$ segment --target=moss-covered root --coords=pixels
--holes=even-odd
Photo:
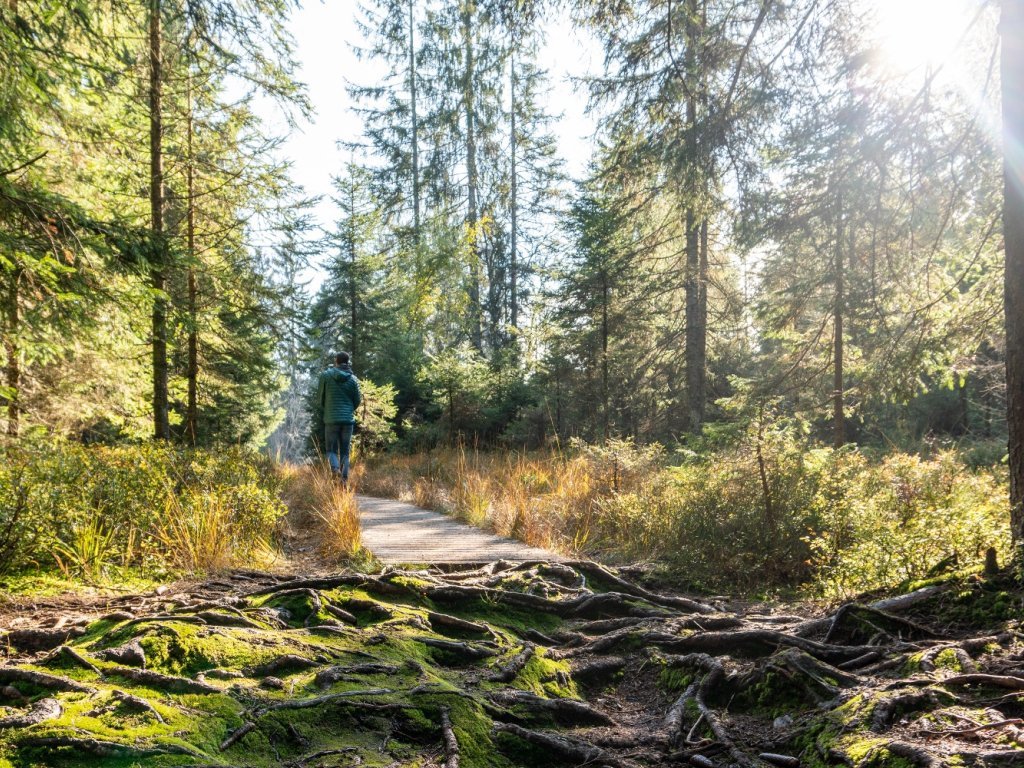
[[[113,614],[58,642],[66,644],[0,667],[0,768],[28,768],[36,765],[153,767],[199,765],[267,766],[438,765],[454,768],[579,765],[822,766],[1007,765],[1019,763],[1024,684],[1012,671],[1020,652],[1013,626],[944,638],[916,600],[914,621],[895,615],[893,609],[849,607],[821,621],[728,614],[687,598],[655,594],[593,564],[497,563],[484,568],[448,573],[394,570],[378,575],[348,572],[326,577],[284,580],[247,573],[244,592],[225,580],[205,585],[195,596],[143,605],[129,614]]]

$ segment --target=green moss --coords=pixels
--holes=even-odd
[[[947,648],[937,654],[933,660],[934,665],[938,668],[946,669],[958,672],[962,671],[962,666],[955,650],[951,648]]]

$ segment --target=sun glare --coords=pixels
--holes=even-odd
[[[867,0],[876,24],[877,38],[882,56],[888,66],[900,73],[906,73],[925,68],[950,70],[956,68],[958,48],[980,0]]]

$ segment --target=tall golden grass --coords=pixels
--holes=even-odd
[[[316,532],[319,554],[326,559],[335,562],[352,558],[361,551],[359,517],[354,488],[357,475],[353,475],[353,481],[347,489],[342,487],[327,467],[320,463],[309,465],[287,465],[281,469],[284,474],[283,497],[290,511],[292,522],[299,527],[311,528]]]
[[[631,489],[641,480],[639,474],[606,463],[584,452],[487,453],[459,448],[418,455],[388,455],[368,460],[363,466],[360,480],[362,491],[368,494],[400,499],[423,507],[445,512],[463,521],[530,544],[565,553],[578,553],[586,547],[594,519],[599,512],[601,501],[611,493]]]

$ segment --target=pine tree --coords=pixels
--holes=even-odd
[[[586,4],[591,19],[604,32],[610,71],[591,85],[595,102],[615,104],[615,111],[607,121],[612,136],[642,136],[641,140],[617,147],[619,165],[640,163],[640,155],[657,159],[662,170],[652,178],[652,194],[675,196],[685,235],[681,280],[686,296],[686,332],[684,348],[690,432],[700,432],[706,413],[707,376],[708,293],[711,265],[708,245],[715,212],[723,207],[720,192],[726,169],[723,156],[743,156],[741,144],[760,134],[755,125],[769,115],[768,98],[773,61],[768,53],[785,38],[786,13],[769,14],[771,2],[718,3],[713,0],[644,0],[617,4],[614,9],[600,3]]]

